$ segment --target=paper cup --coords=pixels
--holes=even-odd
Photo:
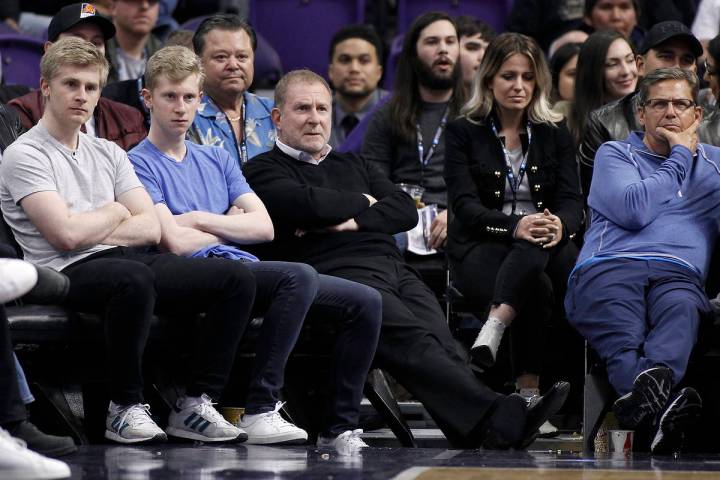
[[[610,438],[612,447],[612,451],[616,453],[621,453],[628,455],[632,452],[633,448],[633,440],[634,432],[630,430],[610,430]]]
[[[220,411],[224,418],[233,425],[237,426],[239,423],[241,417],[244,413],[244,408],[240,407],[221,407]]]

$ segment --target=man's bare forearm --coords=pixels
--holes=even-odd
[[[101,242],[108,245],[129,246],[138,246],[157,245],[160,240],[160,228],[156,218],[150,213],[143,213],[131,216],[118,225],[116,229]]]

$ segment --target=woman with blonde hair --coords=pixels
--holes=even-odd
[[[555,298],[562,298],[562,290],[578,252],[569,238],[581,225],[582,204],[572,139],[560,115],[552,111],[550,104],[551,76],[542,52],[534,40],[521,34],[504,33],[490,43],[472,85],[471,98],[462,110],[462,116],[447,125],[445,171],[450,206],[453,216],[449,229],[447,250],[455,286],[474,303],[487,306],[487,319],[471,350],[474,361],[484,367],[493,366],[504,330],[517,319],[522,327],[513,334],[513,349],[518,391],[528,397],[538,394],[542,328],[551,318]]]

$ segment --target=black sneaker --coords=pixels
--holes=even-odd
[[[28,421],[23,421],[13,427],[8,429],[12,436],[20,439],[26,442],[27,448],[43,455],[53,457],[58,457],[75,452],[77,448],[72,438],[67,436],[58,436],[46,434],[38,429],[35,425]]]
[[[570,385],[568,382],[560,381],[552,386],[543,396],[533,398],[527,409],[527,416],[523,438],[516,447],[520,449],[526,449],[535,440],[539,433],[540,428],[550,417],[558,412],[565,402],[570,391]]]
[[[672,385],[672,373],[670,369],[662,366],[657,366],[646,370],[640,373],[634,381],[632,391],[616,400],[612,408],[622,428],[635,429],[645,418],[653,418],[666,407]]]
[[[698,421],[702,408],[702,401],[698,393],[692,387],[686,387],[679,392],[670,402],[668,406],[662,414],[658,423],[658,427],[651,444],[651,454],[671,454],[679,451],[682,446],[685,432],[694,424]]]

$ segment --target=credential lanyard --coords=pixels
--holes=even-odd
[[[532,139],[532,135],[530,123],[528,122],[526,126],[526,130],[528,138],[528,145],[519,167],[517,177],[515,175],[513,171],[509,153],[504,143],[501,139],[495,125],[495,123],[492,119],[490,123],[494,134],[500,143],[505,158],[506,168],[506,174],[509,185],[512,192],[512,213],[515,213],[517,201],[517,193],[524,177],[526,170],[528,156],[530,151],[530,147]]]
[[[428,165],[434,153],[446,125],[449,112],[449,108],[446,108],[445,112],[432,140],[431,146],[426,155],[424,151],[422,132],[419,124],[416,124],[417,142],[418,156],[421,166],[421,171]]]

